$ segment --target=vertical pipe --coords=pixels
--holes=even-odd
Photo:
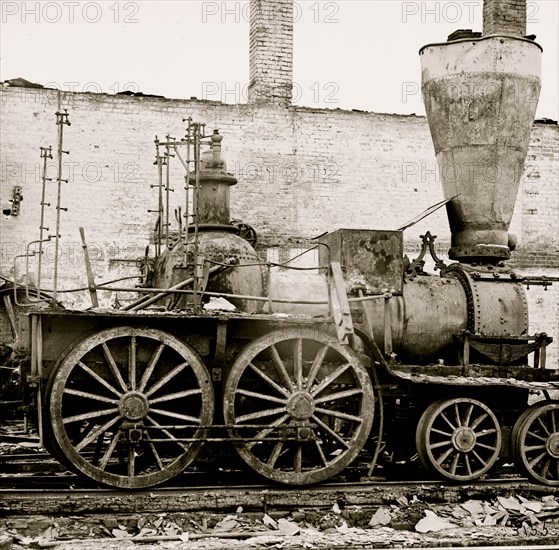
[[[46,181],[51,181],[51,178],[47,178],[47,160],[48,158],[52,159],[52,147],[47,148],[40,147],[41,156],[44,160],[43,164],[42,187],[41,201],[40,220],[40,229],[38,259],[37,288],[37,298],[40,298],[42,267],[43,243],[44,229],[49,230],[49,228],[44,227],[44,213],[45,205],[51,206],[45,203]]]
[[[62,180],[62,155],[64,152],[62,148],[63,144],[63,125],[70,125],[66,108],[64,113],[58,111],[56,112],[58,129],[58,163],[57,186],[56,226],[55,233],[54,283],[53,286],[53,303],[56,303],[57,299],[58,268],[59,260],[60,223],[61,199],[62,181],[68,182],[68,180]]]

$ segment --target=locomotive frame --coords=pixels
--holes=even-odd
[[[53,297],[44,297],[39,289],[7,287],[18,309],[15,316],[9,294],[3,295],[27,394],[27,409],[37,414],[41,440],[69,468],[101,484],[128,489],[146,488],[172,479],[194,461],[205,444],[231,443],[248,468],[275,482],[297,485],[316,484],[340,473],[366,448],[372,455],[369,474],[381,460],[410,461],[416,453],[424,467],[453,482],[471,482],[486,474],[501,459],[510,459],[535,482],[559,486],[559,404],[548,392],[559,389],[559,370],[546,368],[545,348],[552,340],[544,333],[528,335],[528,309],[523,284],[551,284],[551,278],[520,278],[505,264],[514,245],[507,234],[513,207],[505,191],[492,188],[492,201],[483,202],[488,182],[466,181],[445,181],[446,204],[452,234],[451,265],[446,265],[435,255],[432,235],[425,234],[421,254],[411,263],[403,257],[403,231],[341,229],[319,238],[318,290],[302,300],[284,296],[300,283],[272,284],[271,262],[261,262],[253,247],[256,235],[250,227],[229,220],[229,188],[236,183],[221,158],[221,135],[205,136],[205,125],[188,121],[186,138],[178,142],[156,140],[159,205],[155,234],[156,256],[140,261],[143,285],[129,288],[95,283],[83,236],[88,284],[93,310],[67,311],[57,302],[56,273]],[[474,40],[480,59],[466,59],[483,83],[497,79],[502,85],[476,96],[450,79],[474,78],[447,61],[471,46],[471,38],[423,47],[425,101],[437,155],[442,164],[478,156],[480,135],[488,142],[481,152],[492,167],[524,160],[535,105],[511,106],[510,80],[526,81],[540,91],[535,61],[518,65],[519,74],[502,76],[495,67],[503,56],[537,60],[539,45],[523,38],[491,35]],[[169,170],[165,181],[163,166],[170,162],[172,148],[186,170],[185,227],[180,216],[176,239],[169,234]],[[96,293],[100,291],[138,292],[141,297],[118,309],[99,308]],[[422,271],[427,250],[433,257],[439,277]],[[67,113],[57,113],[59,129],[59,161],[62,154],[62,127],[69,122]],[[59,167],[56,244],[59,238],[61,173]],[[205,310],[207,298],[231,300]],[[541,392],[545,399],[530,405],[530,394]],[[506,109],[510,117],[503,122],[494,114]],[[187,144],[186,159],[180,155],[178,146]],[[273,304],[283,304],[288,312],[277,311]],[[146,308],[165,301],[164,308]],[[203,155],[202,144],[211,146]]]

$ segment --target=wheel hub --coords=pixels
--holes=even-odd
[[[308,392],[297,392],[290,397],[287,404],[287,411],[291,416],[293,418],[297,420],[306,420],[311,417],[314,412],[315,407],[313,398]]]
[[[476,436],[474,432],[471,428],[467,427],[460,427],[454,430],[452,437],[452,443],[455,449],[461,452],[469,452],[475,447],[476,441]]]
[[[149,404],[147,399],[142,392],[129,392],[122,397],[119,406],[119,411],[122,417],[130,421],[136,422],[145,418],[149,410]]]
[[[559,431],[551,434],[548,438],[546,442],[546,449],[549,454],[554,458],[559,458]]]

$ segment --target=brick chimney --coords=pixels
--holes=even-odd
[[[291,106],[293,82],[293,13],[294,9],[293,0],[251,0],[250,5],[250,81],[248,93],[248,103],[267,103],[286,107]]]
[[[526,4],[526,0],[484,0],[483,13],[483,35],[504,33],[522,36],[526,36],[526,12],[527,8]]]

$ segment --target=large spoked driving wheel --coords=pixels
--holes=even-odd
[[[81,473],[100,483],[122,488],[144,488],[166,481],[180,472],[195,458],[206,426],[212,423],[214,404],[213,388],[206,368],[194,350],[171,335],[151,328],[119,327],[104,330],[86,338],[72,349],[62,361],[53,376],[50,387],[50,426],[57,450],[65,462]]]
[[[448,400],[436,401],[427,408],[421,417],[416,432],[416,445],[421,462],[427,469],[431,469],[448,479],[456,481],[471,481],[483,475],[495,464],[501,449],[501,430],[497,419],[491,410],[482,402],[468,398],[456,398]]]
[[[520,416],[513,429],[512,436],[513,453],[516,463],[532,480],[546,485],[555,486],[559,485],[559,401],[550,401],[542,403],[537,403],[528,409]]]
[[[327,334],[314,330],[295,327],[270,333],[250,343],[241,353],[233,365],[224,389],[224,415],[230,434],[241,457],[253,470],[268,478],[282,483],[303,485],[320,482],[338,473],[350,463],[361,451],[371,430],[374,410],[374,397],[369,375],[353,351]]]

